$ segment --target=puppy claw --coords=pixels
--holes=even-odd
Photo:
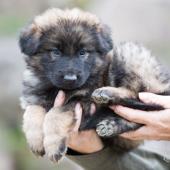
[[[31,148],[32,153],[38,157],[40,156],[41,157],[45,155],[45,151],[44,148],[41,150],[34,150]]]
[[[61,159],[63,155],[59,153],[57,154],[49,155],[48,158],[54,163],[58,163]]]

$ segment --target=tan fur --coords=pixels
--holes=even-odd
[[[42,107],[34,105],[34,106],[32,105],[31,107],[27,107],[27,108],[24,114],[23,119],[23,130],[25,134],[27,141],[30,147],[33,152],[34,153],[40,155],[44,152],[43,141],[43,125],[45,114],[45,109],[42,108]]]
[[[74,120],[73,112],[70,111],[66,112],[62,112],[60,109],[56,108],[52,108],[47,114],[44,121],[43,132],[44,130],[44,146],[47,156],[51,161],[55,162],[59,160],[65,154],[66,150],[66,139],[67,139],[69,135],[69,131],[70,131],[73,124]]]
[[[21,33],[21,42],[23,46],[22,51],[26,54],[25,59],[28,65],[28,69],[24,72],[24,79],[25,89],[22,91],[25,93],[25,97],[21,97],[22,108],[26,110],[24,116],[23,125],[23,129],[26,135],[26,137],[30,146],[33,151],[38,154],[42,152],[46,153],[47,157],[53,161],[57,161],[65,154],[66,150],[65,143],[68,136],[69,131],[74,122],[73,112],[64,112],[57,108],[53,108],[47,113],[38,106],[32,108],[27,110],[27,107],[28,106],[33,104],[42,106],[48,110],[52,107],[50,99],[49,100],[49,105],[47,99],[48,100],[44,94],[33,92],[37,88],[40,92],[44,87],[42,86],[46,83],[45,81],[41,82],[41,76],[43,77],[45,75],[38,75],[38,79],[33,73],[34,71],[38,74],[42,71],[42,67],[40,63],[42,56],[38,53],[34,52],[34,47],[39,46],[40,38],[42,35],[46,35],[48,31],[52,34],[48,37],[48,41],[44,43],[42,49],[49,52],[51,48],[50,43],[56,43],[60,38],[56,36],[55,32],[50,32],[53,27],[59,30],[59,35],[63,33],[62,37],[67,37],[71,31],[76,34],[71,36],[71,41],[75,36],[80,37],[81,44],[87,44],[85,47],[89,50],[94,50],[96,45],[94,38],[88,31],[84,31],[83,23],[84,24],[91,29],[95,28],[95,33],[101,32],[106,34],[102,27],[102,24],[98,18],[94,15],[90,13],[82,11],[78,9],[67,10],[53,9],[49,9],[44,13],[36,17],[31,24],[26,27]],[[67,97],[66,102],[70,99],[75,96],[85,96],[89,95],[89,91],[88,87],[81,90],[75,91],[68,93]],[[62,28],[65,27],[65,22],[71,23],[69,27],[74,30],[70,31],[70,32]],[[69,52],[71,56],[76,52],[71,43],[70,46]],[[72,105],[65,106],[65,110],[70,110],[71,107],[75,107],[74,103],[70,104]],[[102,60],[98,59],[97,63],[98,67],[103,66]],[[84,106],[84,110],[89,110],[89,104],[87,103],[88,108]],[[88,60],[88,55],[84,57],[84,60]],[[36,69],[30,72],[30,67]],[[47,83],[45,87],[49,88]],[[49,108],[47,109],[47,105],[51,106]],[[74,23],[76,23],[76,27],[74,27]],[[75,37],[75,43],[77,40]],[[107,48],[111,48],[112,44],[111,46]],[[31,53],[30,51],[26,49],[30,49]],[[42,111],[42,114],[39,112]],[[51,81],[49,84],[51,85]],[[108,34],[109,37],[109,31]]]
[[[34,105],[33,107],[33,105],[29,107],[28,106],[24,114],[23,119],[23,130],[26,136],[27,141],[33,153],[37,155],[43,155],[45,152],[49,159],[55,162],[57,161],[64,155],[66,151],[66,140],[68,136],[74,122],[74,116],[73,112],[62,112],[60,109],[56,108],[52,108],[46,115],[45,109],[39,106]],[[58,152],[59,155],[57,155]],[[60,155],[62,153],[63,155]],[[62,149],[63,146],[63,151]]]
[[[112,102],[114,98],[115,102],[119,102],[121,99],[126,98],[135,98],[137,97],[134,91],[132,91],[123,87],[115,88],[117,87],[102,87],[97,89],[92,93],[92,97],[95,102],[100,104],[101,103],[108,103],[108,102],[110,99],[109,95],[110,96],[112,97]]]
[[[35,39],[39,39],[41,37],[42,33],[42,29],[40,29],[40,26],[39,28],[37,24],[33,22],[33,23],[29,25],[26,29],[27,30],[23,29],[21,32],[21,35],[23,33],[25,37],[29,34],[31,34],[29,33],[33,34]]]
[[[113,87],[107,86],[109,87],[103,87],[98,89],[101,90],[105,90],[109,91],[109,93],[113,96],[123,98],[135,98],[136,96],[134,92],[129,90],[130,89],[122,88],[124,87],[115,88],[117,87]]]
[[[75,20],[79,20],[88,22],[89,25],[99,24],[100,22],[98,18],[94,15],[91,14],[87,12],[83,12],[80,10],[76,8],[71,10],[67,9],[66,10],[62,10],[55,8],[47,10],[44,14],[43,12],[43,14],[36,17],[34,21],[34,22],[40,30],[41,29],[45,29],[51,27],[49,26],[54,26],[59,21],[65,19],[74,21]],[[76,28],[79,29],[81,28]]]
[[[169,84],[163,83],[161,83],[160,77],[161,69],[158,63],[155,58],[155,57],[152,56],[150,51],[145,48],[141,45],[138,45],[132,42],[127,42],[129,43],[123,43],[122,45],[118,46],[117,47],[118,57],[119,55],[120,60],[125,61],[125,65],[127,72],[128,70],[131,71],[131,70],[141,79],[144,85],[145,83],[148,92],[159,93],[163,92],[169,88]],[[138,82],[133,81],[135,82],[131,82],[131,83],[133,87],[138,87],[135,85],[140,83],[137,81]],[[161,88],[161,92],[160,90]]]
[[[110,94],[114,101],[119,102],[123,98],[136,98],[140,89],[142,88],[149,92],[160,93],[169,88],[169,85],[159,79],[161,70],[154,57],[151,56],[150,52],[143,47],[130,43],[126,43],[126,44],[115,47],[117,58],[123,66],[128,76],[123,80],[121,85],[126,87],[115,88],[114,74],[110,76],[112,77],[111,82],[107,82],[107,77],[109,73],[105,73],[110,69],[105,67],[106,71],[100,66],[104,66],[106,61],[113,60],[109,53],[102,62],[102,58],[96,58],[96,66],[93,70],[94,75],[92,83],[87,88],[85,87],[77,91],[69,92],[66,96],[66,103],[74,97],[88,97],[85,104],[82,99],[84,113],[88,113],[91,100],[90,96],[92,91],[97,88],[94,93],[97,92],[97,97],[99,98],[104,97],[98,102],[96,99],[96,103],[103,103],[107,104],[110,99]],[[41,153],[44,149],[48,158],[55,162],[59,160],[66,153],[66,140],[74,122],[74,115],[72,111],[63,111],[57,108],[53,108],[45,115],[45,111],[36,106],[39,111],[31,110],[27,110],[24,115],[23,128],[30,146],[35,153]],[[82,26],[78,24],[74,28],[74,20],[77,23],[84,21],[92,28],[96,27],[98,32],[102,32],[102,25],[96,16],[86,12],[83,12],[77,9],[69,10],[51,9],[43,14],[36,17],[32,23],[23,34],[33,35],[32,38],[38,40],[42,35],[47,35],[48,30],[51,35],[47,38],[48,40],[44,45],[42,49],[46,51],[50,50],[50,43],[56,43],[58,38],[55,33],[49,29],[56,26],[59,31],[59,35],[63,33],[62,36],[67,37],[70,33],[64,29],[66,27],[59,27],[61,22],[65,23],[65,21],[73,21],[71,27],[73,32],[78,33],[82,44],[90,44],[88,49],[93,51],[94,45],[95,44],[92,36],[89,36],[89,33],[84,31]],[[44,81],[40,82],[38,86],[36,85],[39,81],[38,79],[34,79],[34,75],[30,72],[27,71],[25,76],[29,79],[31,83],[27,80],[28,90],[28,94],[26,90],[24,98],[28,102],[23,105],[24,109],[27,105],[31,105],[31,102],[37,104],[37,98],[39,97],[36,93],[32,96],[32,91],[29,91],[29,85],[40,87],[41,84],[45,83]],[[29,66],[33,66],[37,72],[42,69],[40,65],[40,61],[41,55],[29,57]],[[39,98],[39,102],[43,107],[47,106],[42,102],[46,102],[43,95]],[[122,120],[122,125],[134,126],[132,123]],[[69,52],[71,56],[75,52],[70,42],[70,48]],[[65,110],[70,110],[71,107],[74,108],[74,101],[71,105],[65,106]],[[101,91],[108,91],[109,95],[101,95]],[[108,87],[98,88],[108,84],[114,87]],[[65,31],[69,34],[65,34],[61,31]],[[71,40],[74,39],[75,36],[71,36]],[[36,55],[33,51],[30,55]],[[51,103],[50,108],[52,107],[53,103],[49,100]],[[88,59],[87,55],[84,60]],[[76,38],[74,42],[78,42]],[[147,86],[143,88],[142,85]],[[29,48],[29,45],[25,46]],[[114,61],[112,66],[114,67]],[[101,67],[101,73],[99,70]],[[132,75],[132,81],[130,80]],[[42,113],[39,113],[41,109]]]

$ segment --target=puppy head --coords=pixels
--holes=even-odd
[[[93,71],[94,67],[100,69],[102,66],[105,59],[106,54],[112,49],[112,42],[109,28],[101,23],[96,16],[86,12],[81,11],[77,9],[69,10],[51,9],[41,15],[36,17],[31,24],[24,29],[21,33],[19,42],[21,50],[27,56],[26,59],[27,64],[31,67],[33,67],[41,70],[51,83],[59,88],[68,89],[74,89],[82,86],[87,80],[90,75]]]

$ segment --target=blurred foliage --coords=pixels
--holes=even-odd
[[[30,17],[28,14],[26,14],[20,15],[19,11],[18,10],[17,15],[12,14],[12,11],[10,15],[9,11],[6,16],[6,14],[0,15],[0,36],[10,36],[14,35],[19,32],[22,27],[35,15],[33,14],[32,13]],[[46,9],[54,7],[67,8],[71,8],[78,7],[84,9],[86,9],[91,1],[89,0],[73,0],[63,1],[60,5],[59,1],[54,0],[50,0],[52,1],[49,1],[49,5],[47,2],[47,6],[42,8],[43,10],[36,13],[40,13]]]
[[[10,16],[1,15],[0,18],[0,36],[9,36],[13,35],[18,32],[20,28],[22,28],[25,23],[26,23],[28,19],[25,17],[14,16],[10,15],[12,16],[8,15]]]
[[[91,1],[89,0],[72,0],[71,2],[73,6],[79,7],[85,9],[92,0]]]

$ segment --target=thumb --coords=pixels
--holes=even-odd
[[[65,93],[61,90],[60,90],[57,95],[55,99],[54,106],[55,107],[60,107],[64,104],[65,98]]]
[[[160,95],[155,94],[146,92],[141,92],[143,93],[139,93],[139,99],[145,103],[149,104],[153,104],[160,105],[167,109],[170,109],[170,96],[166,96]]]

